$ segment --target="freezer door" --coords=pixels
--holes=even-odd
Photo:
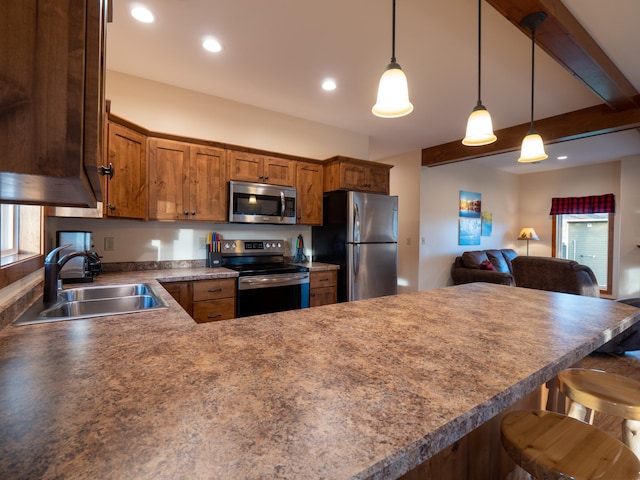
[[[351,301],[396,294],[397,290],[397,243],[378,243],[376,244],[351,244],[347,246],[347,300]]]
[[[358,192],[348,192],[348,207],[347,211],[349,216],[347,238],[347,243],[366,243],[397,242],[398,212],[398,197]]]

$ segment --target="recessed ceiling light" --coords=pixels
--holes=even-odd
[[[565,160],[569,157],[566,155],[561,155],[563,156],[558,156],[557,159],[560,160]]]
[[[211,52],[219,52],[222,50],[222,46],[218,40],[212,37],[209,37],[205,38],[202,44],[203,48]]]
[[[137,20],[143,23],[152,23],[155,21],[155,17],[153,13],[147,8],[143,6],[139,5],[131,9],[131,15]]]
[[[327,91],[331,91],[336,89],[337,86],[335,81],[333,79],[329,78],[324,80],[322,84],[322,88]]]

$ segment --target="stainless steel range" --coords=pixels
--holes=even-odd
[[[240,317],[309,307],[309,268],[288,263],[285,258],[285,240],[223,240],[221,246],[222,266],[235,270],[239,273],[238,282],[238,292],[236,316]]]

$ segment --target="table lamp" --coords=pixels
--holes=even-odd
[[[529,241],[532,240],[539,240],[539,238],[534,229],[535,228],[529,227],[525,227],[523,228],[522,228],[518,237],[518,240],[526,240],[527,242],[527,256],[529,256]]]

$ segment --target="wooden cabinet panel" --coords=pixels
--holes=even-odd
[[[2,23],[0,30],[0,73],[0,150],[2,154],[2,166],[0,170],[0,203],[23,203],[27,204],[94,207],[102,197],[98,167],[102,162],[102,127],[105,109],[103,80],[106,10],[107,0],[64,2],[47,1],[3,0],[0,4]]]
[[[147,172],[146,148],[147,136],[114,122],[110,121],[108,127],[108,161],[113,165],[114,173],[113,177],[106,182],[106,195],[105,210],[108,217],[146,219],[147,204],[146,200]]]
[[[151,219],[168,220],[224,221],[226,217],[226,153],[223,149],[155,138],[150,138],[149,144],[150,181],[149,204],[149,215]]]
[[[295,186],[295,168],[296,162],[291,160],[232,150],[227,150],[229,165],[229,179],[232,180],[263,183],[278,185]]]
[[[226,153],[224,149],[191,145],[190,150],[189,191],[189,210],[194,220],[207,221],[225,221],[227,217],[226,161]]]
[[[210,300],[235,296],[236,278],[225,278],[223,279],[202,280],[193,282],[193,301]]]
[[[189,198],[186,189],[188,189],[187,176],[189,160],[189,146],[183,143],[153,138],[149,139],[149,168],[150,175],[149,184],[149,218],[163,220],[172,220],[188,218],[188,204],[185,204],[185,198]]]
[[[296,171],[297,211],[297,223],[308,225],[320,225],[322,222],[323,200],[323,165],[303,162],[297,162]]]
[[[227,298],[218,300],[194,302],[193,317],[196,322],[201,323],[230,319],[235,318],[235,298]]]
[[[337,270],[328,270],[330,271],[310,272],[310,305],[311,307],[337,303]]]
[[[162,284],[162,285],[189,315],[193,315],[192,302],[192,282],[167,282]]]
[[[338,156],[327,160],[324,165],[324,179],[323,183],[325,192],[337,190],[351,190],[389,195],[389,175],[392,165],[385,164]]]

